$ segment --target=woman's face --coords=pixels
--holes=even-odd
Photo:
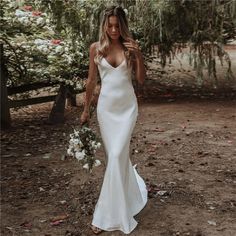
[[[108,24],[107,31],[106,31],[108,35],[112,40],[116,40],[119,39],[120,35],[119,24],[118,18],[115,16],[110,16],[108,19]]]

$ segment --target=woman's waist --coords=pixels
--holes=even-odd
[[[124,83],[126,84],[120,83],[116,83],[110,84],[112,83],[105,83],[105,82],[101,84],[101,91],[104,93],[116,92],[119,93],[133,93],[134,89],[132,83]]]
[[[136,99],[136,96],[133,88],[128,89],[124,89],[118,90],[119,89],[113,90],[109,90],[102,88],[100,90],[99,97],[101,97],[112,100],[114,99],[117,100],[124,100],[130,98]]]
[[[112,98],[101,95],[102,96],[99,96],[97,107],[98,110],[102,109],[102,111],[107,110],[105,111],[118,112],[123,112],[131,110],[136,110],[138,109],[138,105],[136,96],[133,96],[133,95],[121,98],[116,98],[112,99]]]

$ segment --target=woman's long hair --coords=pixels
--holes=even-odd
[[[108,20],[110,16],[116,16],[118,20],[119,24],[120,38],[121,43],[125,42],[126,41],[133,41],[131,34],[128,27],[128,23],[125,12],[121,6],[112,6],[107,8],[104,12],[100,28],[99,41],[97,48],[97,53],[95,57],[95,63],[98,64],[102,58],[107,56],[109,47],[111,43],[111,41],[106,31],[107,31],[108,25]],[[128,50],[124,47],[125,52],[125,56],[127,60],[129,67],[131,64],[131,56]]]

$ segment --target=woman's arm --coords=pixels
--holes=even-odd
[[[133,67],[135,74],[135,76],[138,82],[142,85],[144,83],[146,76],[146,69],[145,69],[143,57],[138,45],[136,41],[132,40],[128,41],[130,42],[124,42],[125,47],[134,54],[134,58]]]
[[[95,87],[96,87],[97,81],[97,66],[94,61],[94,58],[96,54],[96,43],[92,43],[94,44],[91,44],[89,52],[89,67],[88,78],[86,84],[86,91],[84,104],[84,108],[83,112],[81,116],[81,122],[82,124],[89,120],[89,110]]]
[[[144,62],[142,54],[138,49],[135,53],[134,69],[136,78],[138,80],[139,84],[143,85],[144,82],[146,77],[146,70],[144,64]]]

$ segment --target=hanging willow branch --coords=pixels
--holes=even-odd
[[[217,56],[222,61],[226,61],[228,68],[226,78],[230,79],[234,78],[232,73],[229,55],[224,50],[223,45],[236,37],[236,1],[232,0],[177,0],[173,1],[169,0],[152,0],[148,1],[136,0],[136,9],[132,5],[130,9],[132,11],[131,24],[134,34],[141,42],[142,50],[147,53],[150,53],[150,48],[155,48],[155,51],[163,67],[166,65],[167,59],[171,62],[171,57],[179,50],[187,45],[190,47],[190,61],[193,60],[193,64],[197,74],[199,85],[201,85],[203,80],[203,70],[207,69],[209,77],[213,79],[217,84],[216,61]],[[154,18],[154,21],[150,21],[150,18]]]

